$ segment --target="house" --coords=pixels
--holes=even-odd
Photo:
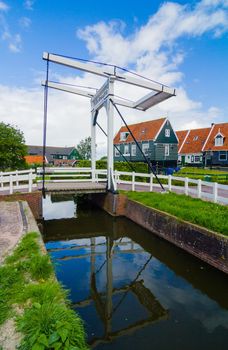
[[[205,166],[209,166],[213,165],[226,166],[228,165],[228,123],[221,123],[219,124],[212,124],[209,134],[202,149],[202,150],[204,154],[204,164]]]
[[[76,161],[80,159],[80,157],[75,147],[55,147],[47,146],[46,149],[46,156],[48,164],[51,164],[57,166],[62,166],[66,165],[70,166],[74,165]],[[28,145],[28,155],[33,156],[42,156],[43,154],[43,148],[42,146],[38,146]]]
[[[178,147],[178,163],[180,163],[183,165],[191,165],[198,166],[203,164],[203,153],[202,149],[209,134],[210,130],[210,128],[201,128],[199,129],[198,129],[178,131],[176,133],[179,140]]]
[[[27,164],[30,165],[42,165],[43,163],[43,156],[41,155],[28,155],[24,157]],[[47,164],[47,159],[45,156],[45,164]]]
[[[135,124],[129,125],[129,128],[137,141],[146,158],[150,161],[152,165],[169,166],[176,166],[177,162],[178,153],[177,151],[178,139],[174,131],[170,122],[167,118],[161,118],[156,120],[152,120]],[[114,148],[114,161],[123,161],[125,160],[121,154],[122,153],[127,160],[134,162],[141,161],[145,161],[133,138],[125,126],[122,126],[114,138],[114,144],[118,149]]]

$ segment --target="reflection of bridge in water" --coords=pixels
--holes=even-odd
[[[113,288],[112,261],[115,247],[122,246],[130,244],[131,248],[123,251],[126,253],[134,253],[143,252],[143,249],[134,248],[134,242],[130,240],[126,242],[122,242],[122,238],[118,241],[114,241],[109,237],[106,238],[106,260],[102,265],[106,264],[106,276],[107,278],[106,293],[102,294],[97,290],[96,281],[96,276],[99,272],[102,266],[96,271],[95,270],[96,248],[97,246],[95,237],[91,239],[91,276],[90,281],[91,297],[86,300],[78,302],[73,306],[80,307],[93,301],[95,303],[96,309],[104,325],[104,333],[103,337],[94,339],[90,345],[95,346],[101,342],[107,342],[124,335],[129,334],[151,323],[153,323],[168,316],[168,313],[156,299],[149,289],[144,286],[144,281],[139,279],[141,274],[145,269],[151,258],[151,256],[138,272],[136,272],[136,277],[131,283],[121,288]],[[136,296],[137,300],[149,313],[148,317],[132,324],[117,331],[112,331],[112,318],[117,309],[120,308],[123,301],[130,292]],[[113,296],[117,294],[121,294],[121,298],[115,307],[113,307]]]
[[[90,346],[94,347],[100,343],[108,342],[121,336],[129,334],[143,327],[168,317],[168,312],[162,306],[149,289],[145,287],[143,279],[140,279],[141,273],[145,270],[153,255],[149,256],[147,260],[139,270],[135,272],[135,277],[131,282],[120,288],[113,288],[113,258],[115,254],[115,248],[121,248],[117,254],[129,254],[142,253],[145,251],[137,245],[133,240],[129,239],[123,241],[123,238],[116,240],[109,236],[104,238],[105,242],[98,242],[96,237],[89,238],[88,244],[70,247],[49,249],[49,252],[68,251],[66,252],[90,248],[90,252],[85,254],[61,256],[58,260],[65,260],[78,259],[90,257],[91,270],[90,279],[90,297],[72,304],[76,309],[86,307],[94,303],[98,315],[104,327],[104,334],[100,337],[93,338],[90,342]],[[134,309],[140,306],[144,308],[146,312],[145,318],[139,320],[127,326],[123,326],[118,330],[113,331],[112,323],[112,319],[114,315],[120,307],[130,292],[134,297]],[[99,292],[97,286],[97,276],[106,265],[106,292]],[[105,254],[106,258],[97,270],[96,268],[96,257]],[[113,296],[119,295],[119,299],[115,307],[113,304]],[[102,247],[106,247],[106,251],[96,251]],[[84,239],[89,237],[84,235]]]

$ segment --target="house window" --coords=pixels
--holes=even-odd
[[[195,156],[195,162],[200,162],[200,156]]]
[[[191,158],[191,162],[194,163],[194,156],[192,154]]]
[[[225,151],[220,151],[219,154],[219,160],[222,161],[226,161],[227,159],[227,152]]]
[[[63,156],[62,159],[66,160],[67,158],[67,156]]]
[[[131,154],[132,156],[136,156],[136,146],[137,145],[133,144],[131,146]]]
[[[120,146],[116,146],[115,149],[115,157],[119,157],[120,156],[119,147]]]
[[[169,156],[169,144],[166,144],[164,149],[165,153],[165,156]]]
[[[142,146],[142,150],[145,156],[146,154],[146,157],[149,153],[149,143],[143,143]]]
[[[165,129],[165,137],[170,137],[170,129]]]
[[[121,132],[120,135],[120,141],[126,141],[127,138],[129,134],[129,132]]]
[[[127,144],[128,145],[124,145],[124,155],[129,155],[129,145]]]
[[[215,138],[215,146],[222,146],[223,144],[223,136],[220,134],[218,134]]]

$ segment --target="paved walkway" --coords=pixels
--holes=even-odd
[[[4,258],[15,246],[21,237],[25,229],[21,212],[20,205],[18,202],[0,202],[0,264],[4,259]]]

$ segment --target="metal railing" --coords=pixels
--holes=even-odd
[[[36,178],[35,170],[34,169],[31,169],[27,170],[18,170],[11,172],[0,172],[0,192],[9,192],[9,194],[13,194],[14,192],[23,190],[25,191],[32,192],[33,187],[36,186],[33,182]]]

